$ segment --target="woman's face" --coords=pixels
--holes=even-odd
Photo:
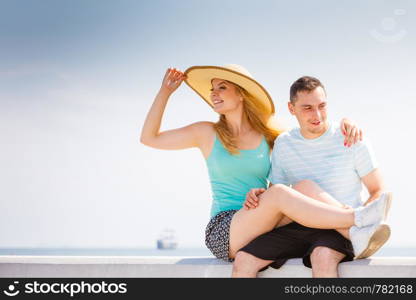
[[[233,111],[242,106],[243,102],[243,98],[235,85],[225,80],[219,79],[213,79],[212,84],[211,95],[210,93],[211,100],[214,105],[214,111],[220,114],[224,114],[228,112]]]

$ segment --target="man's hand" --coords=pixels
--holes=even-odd
[[[254,188],[249,191],[246,196],[246,199],[243,206],[245,209],[256,208],[258,205],[258,200],[259,202],[258,196],[264,192],[265,192],[266,189],[262,188]]]

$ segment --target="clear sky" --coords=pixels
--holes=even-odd
[[[141,127],[167,68],[172,66],[183,70],[193,65],[219,65],[234,63],[245,66],[270,92],[277,108],[277,117],[291,126],[296,125],[286,108],[290,84],[302,75],[315,75],[326,85],[331,119],[350,118],[356,121],[372,142],[388,185],[395,195],[391,214],[392,236],[387,245],[394,247],[416,246],[414,231],[416,206],[413,188],[416,164],[414,154],[414,121],[416,113],[416,2],[412,0],[385,1],[377,0],[332,1],[328,0],[305,1],[240,1],[234,0],[194,1],[120,1],[76,0],[68,1],[0,0],[0,126],[1,130],[0,183],[0,247],[153,247],[160,231],[167,226],[175,229],[181,246],[204,247],[204,230],[209,218],[211,195],[205,162],[197,150],[165,151],[152,149],[138,143]],[[216,121],[217,115],[184,84],[170,99],[161,128],[170,129],[201,120]]]

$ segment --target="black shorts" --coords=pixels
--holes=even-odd
[[[261,235],[239,250],[249,253],[259,258],[266,260],[273,260],[273,262],[259,271],[263,271],[270,266],[276,269],[280,268],[289,258],[303,258],[303,263],[306,267],[311,268],[310,256],[315,247],[321,246],[328,247],[346,255],[341,262],[350,261],[354,258],[353,248],[351,242],[335,230],[323,229],[317,229],[306,227],[295,222],[276,228],[271,231]]]

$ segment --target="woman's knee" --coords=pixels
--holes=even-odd
[[[286,194],[290,192],[291,188],[283,184],[273,184],[272,186],[268,188],[266,192],[269,192],[269,194],[272,198],[277,199],[281,196]],[[264,193],[261,195],[265,194],[267,193]]]
[[[266,191],[259,196],[259,205],[278,207],[280,205],[278,205],[282,196],[287,192],[288,187],[282,184],[275,184],[271,186],[266,190]]]

